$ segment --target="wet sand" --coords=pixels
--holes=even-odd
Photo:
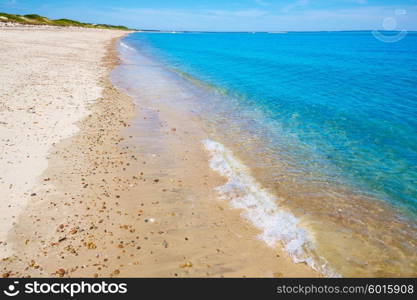
[[[229,204],[219,199],[214,189],[226,180],[209,169],[209,157],[201,142],[207,136],[197,117],[173,110],[161,103],[155,103],[150,99],[143,99],[135,105],[132,99],[113,87],[108,79],[108,73],[117,63],[117,53],[114,46],[117,40],[115,35],[102,42],[103,51],[107,51],[99,66],[107,72],[96,72],[97,86],[102,94],[86,104],[84,118],[76,123],[79,130],[73,135],[54,143],[49,149],[48,166],[37,179],[5,240],[10,253],[0,261],[0,270],[3,277],[196,277],[303,277],[320,276],[303,264],[294,264],[289,256],[278,247],[270,247],[257,238],[258,230],[242,218],[239,210],[230,209]],[[8,214],[7,207],[1,207],[2,216]],[[78,90],[86,89],[81,83]],[[44,84],[57,84],[43,80]]]

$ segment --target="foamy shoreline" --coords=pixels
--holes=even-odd
[[[38,276],[43,277],[235,277],[291,276],[296,277],[319,276],[303,264],[294,264],[288,254],[278,247],[270,247],[258,239],[259,230],[240,216],[241,211],[228,209],[228,203],[218,198],[215,188],[223,184],[226,180],[210,169],[208,155],[201,142],[207,136],[197,118],[159,103],[153,96],[135,99],[136,108],[130,98],[113,87],[106,77],[117,61],[112,42],[125,33],[120,31],[81,29],[38,30],[25,28],[28,34],[14,28],[9,31],[0,28],[1,47],[8,72],[2,73],[2,120],[7,119],[0,134],[5,151],[0,161],[4,170],[1,189],[7,197],[8,205],[0,207],[4,223],[10,226],[2,232],[0,272],[4,277]],[[160,78],[160,89],[164,89],[164,79]],[[9,183],[17,189],[9,191]]]

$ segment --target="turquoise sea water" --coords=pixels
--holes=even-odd
[[[201,80],[224,89],[234,97],[241,97],[245,103],[263,111],[270,118],[280,122],[285,134],[296,135],[305,148],[320,152],[321,161],[313,164],[332,164],[340,174],[370,192],[379,194],[388,201],[416,209],[417,202],[417,34],[410,34],[403,40],[394,44],[380,42],[368,32],[344,32],[338,33],[240,34],[235,33],[213,34],[136,34],[129,37],[128,42],[154,53],[172,66]]]
[[[417,217],[417,33],[410,33],[402,40],[396,43],[384,43],[374,38],[371,32],[273,33],[187,33],[179,34],[157,33],[137,33],[129,35],[123,42],[151,58],[160,62],[193,84],[209,87],[207,92],[218,95],[217,100],[211,103],[210,97],[204,98],[202,108],[210,111],[212,116],[224,114],[228,129],[234,127],[239,135],[233,144],[242,143],[235,150],[242,155],[259,161],[253,165],[259,170],[260,181],[293,202],[294,211],[318,210],[314,215],[319,217],[320,205],[325,209],[332,206],[328,199],[333,193],[322,193],[323,186],[329,183],[343,190],[345,201],[337,209],[343,208],[347,222],[358,219],[358,224],[366,221],[358,213],[353,217],[354,212],[360,205],[364,211],[368,204],[357,204],[356,199],[358,195],[385,203],[395,211],[396,219],[404,223],[413,223]],[[283,175],[272,167],[280,160],[286,160],[286,169],[300,177],[300,191],[289,192],[275,186],[275,180]],[[344,274],[384,275],[383,269],[391,264],[389,254],[381,267],[369,272],[364,271],[366,263],[357,258],[351,263],[361,265],[361,272]],[[410,235],[406,235],[393,244],[403,244],[405,256],[416,253],[415,241],[411,231]],[[316,181],[320,196],[312,189],[300,193],[306,182]],[[359,236],[369,236],[371,232],[363,233],[365,229],[353,226],[350,230]],[[397,238],[400,234],[390,227],[385,229],[385,235],[391,234]],[[377,229],[387,217],[381,216],[381,222],[376,221],[373,236],[378,236]],[[260,142],[244,144],[241,139],[253,140],[259,138]],[[411,274],[416,270],[414,260],[412,266],[405,274]],[[308,203],[297,202],[297,197],[312,200]],[[328,244],[329,257],[336,251]],[[330,239],[336,233],[328,233],[325,238]],[[392,246],[385,241],[384,249]],[[331,263],[340,258],[328,258]],[[400,273],[401,266],[397,266],[396,272]]]

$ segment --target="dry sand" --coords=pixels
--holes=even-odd
[[[3,66],[0,76],[0,135],[2,151],[0,158],[1,176],[0,182],[2,227],[0,232],[1,250],[0,274],[6,277],[36,276],[47,277],[145,277],[209,277],[319,276],[303,264],[293,264],[289,256],[279,248],[271,248],[256,238],[257,230],[240,217],[240,212],[229,208],[227,203],[217,199],[214,188],[225,181],[209,169],[208,156],[200,142],[206,136],[197,119],[152,103],[151,99],[145,99],[136,106],[130,98],[113,87],[108,80],[108,73],[117,63],[114,42],[125,33],[118,31],[97,30],[17,29],[0,29],[0,58]]]
[[[1,63],[0,82],[0,192],[1,225],[0,230],[0,257],[5,257],[11,253],[5,242],[6,236],[30,197],[40,176],[48,165],[48,149],[59,141],[74,134],[78,129],[75,123],[87,114],[87,104],[101,96],[102,88],[99,84],[99,78],[105,75],[106,69],[102,66],[101,59],[106,52],[102,44],[114,37],[124,34],[117,31],[102,31],[71,29],[64,30],[41,27],[22,27],[0,28],[0,59]]]

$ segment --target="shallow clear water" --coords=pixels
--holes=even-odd
[[[417,35],[411,32],[402,42],[388,44],[375,39],[370,32],[342,32],[338,33],[318,33],[258,34],[225,33],[156,34],[134,33],[122,41],[154,62],[161,62],[160,71],[170,73],[170,79],[183,88],[181,99],[175,104],[175,95],[168,95],[172,105],[188,102],[193,111],[203,119],[212,138],[223,143],[250,168],[257,181],[275,195],[282,206],[288,208],[309,231],[315,243],[314,256],[323,258],[338,273],[348,276],[393,276],[417,274],[416,267],[417,153]],[[137,66],[143,67],[139,55],[136,59]],[[157,83],[147,82],[148,86],[158,87]],[[130,85],[141,85],[133,80]]]

